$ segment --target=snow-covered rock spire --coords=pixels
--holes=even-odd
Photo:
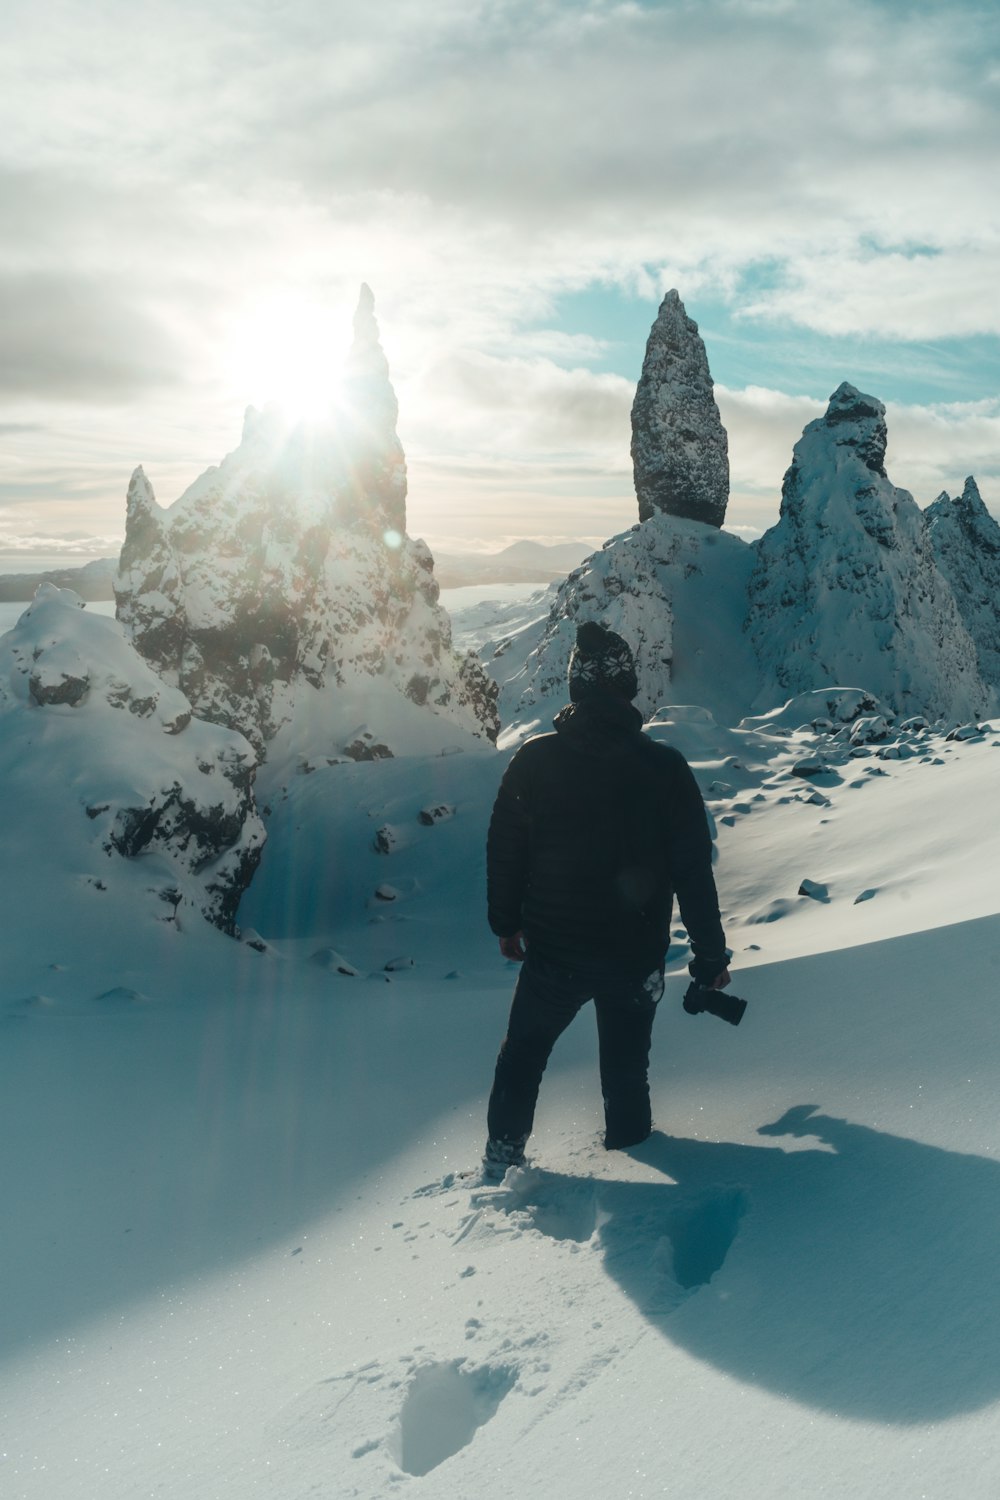
[[[167,512],[157,505],[145,475],[137,469],[130,486],[125,543],[115,584],[117,612],[137,649],[166,682],[185,693],[198,716],[244,734],[261,756],[284,727],[286,748],[335,758],[364,728],[389,746],[438,748],[466,735],[496,739],[496,689],[476,662],[455,652],[427,546],[405,535],[406,467],[395,426],[397,406],[374,318],[370,290],[364,287],[359,305],[346,381],[347,409],[323,424],[288,428],[277,409],[247,410],[240,444],[219,466],[208,469]]]
[[[975,644],[980,672],[986,682],[1000,689],[1000,527],[983,502],[975,478],[968,476],[961,495],[953,499],[944,491],[925,512],[931,542],[938,568],[951,584],[961,617]]]
[[[936,566],[923,514],[909,493],[892,485],[885,473],[886,429],[884,404],[845,382],[833,393],[826,414],[806,426],[783,482],[780,519],[757,544],[757,560],[750,579],[747,627],[765,677],[760,705],[834,683],[865,687],[897,711],[969,718],[986,707],[991,697],[978,671],[975,649],[950,587]]]
[[[721,527],[726,515],[730,483],[727,437],[716,402],[706,351],[696,323],[688,316],[676,289],[665,295],[648,339],[642,371],[632,409],[632,457],[640,521],[660,512]]]
[[[354,340],[346,361],[344,380],[345,408],[344,419],[354,475],[359,491],[358,504],[384,519],[385,526],[402,534],[406,527],[407,472],[404,453],[397,432],[398,402],[389,377],[388,362],[380,342],[378,325],[374,315],[374,296],[367,284],[362,284],[353,323]]]

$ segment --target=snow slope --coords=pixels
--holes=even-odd
[[[992,1018],[1000,947],[995,792],[1000,735],[890,725],[859,694],[811,698],[738,729],[717,727],[703,709],[673,710],[649,731],[675,741],[694,761],[718,831],[720,887],[747,1017],[739,1030],[681,1011],[682,976],[671,978],[653,1039],[655,1136],[631,1153],[602,1152],[593,1024],[584,1014],[560,1042],[545,1080],[529,1167],[492,1190],[457,1176],[481,1150],[484,1101],[515,973],[498,958],[482,918],[482,836],[504,757],[492,751],[318,767],[270,787],[284,802],[240,918],[263,935],[255,948],[208,928],[131,930],[125,907],[91,903],[72,884],[12,936],[0,992],[0,1170],[3,1182],[0,1480],[11,1500],[335,1496],[533,1497],[870,1497],[992,1500],[999,1489],[1000,1317],[993,1287],[1000,1214],[994,1095],[1000,1043]],[[3,874],[9,890],[26,849],[44,871],[48,829],[37,806],[8,808]]]
[[[500,685],[499,708],[506,741],[546,724],[565,698],[568,664],[578,624],[593,618],[622,634],[633,647],[641,689],[635,704],[646,717],[667,702],[700,702],[731,723],[747,712],[760,686],[755,656],[743,634],[747,582],[754,564],[754,552],[745,542],[713,525],[659,512],[609,541],[559,584],[536,596],[520,611],[511,605],[494,638],[480,647],[484,665]]]

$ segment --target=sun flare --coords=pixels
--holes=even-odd
[[[335,311],[294,292],[282,292],[244,307],[231,343],[226,381],[242,400],[257,407],[276,402],[290,421],[319,420],[341,405],[343,365],[351,340],[349,315]]]

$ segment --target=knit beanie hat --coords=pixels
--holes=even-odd
[[[618,635],[595,622],[591,621],[578,626],[576,641],[569,663],[569,689],[571,701],[577,703],[599,690],[608,690],[630,701],[637,695],[638,687],[632,652],[626,642]]]

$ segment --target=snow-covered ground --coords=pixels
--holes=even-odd
[[[559,1044],[544,1083],[529,1167],[489,1190],[462,1176],[482,1150],[484,1104],[514,978],[484,924],[485,825],[505,756],[490,749],[262,773],[257,789],[270,831],[263,862],[239,913],[250,947],[199,922],[156,922],[137,899],[110,903],[62,867],[74,834],[61,826],[70,766],[40,763],[52,805],[7,806],[2,874],[11,913],[0,993],[0,1286],[0,1491],[12,1500],[380,1499],[404,1491],[449,1500],[546,1496],[798,1500],[803,1496],[994,1500],[1000,1489],[1000,1308],[994,1286],[1000,1212],[997,1118],[1000,827],[995,817],[1000,735],[879,726],[797,729],[816,714],[803,703],[789,713],[721,729],[700,709],[663,711],[649,732],[675,742],[694,763],[718,832],[718,879],[734,954],[734,988],[751,1002],[740,1029],[682,1012],[684,944],[680,933],[653,1040],[654,1137],[628,1154],[602,1151],[594,1026],[583,1014]]]

